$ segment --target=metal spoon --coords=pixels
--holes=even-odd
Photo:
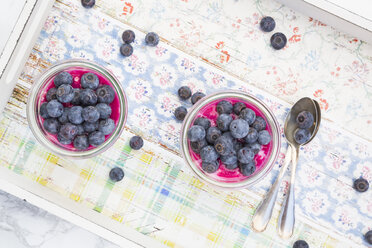
[[[271,218],[273,210],[281,183],[283,177],[291,160],[292,147],[288,146],[284,162],[281,169],[279,175],[264,199],[262,201],[257,208],[252,220],[252,229],[257,232],[262,232],[266,229],[267,225]],[[299,109],[298,107],[303,105],[304,101],[308,102],[308,100],[303,98],[298,101],[292,108],[288,114],[285,123],[285,127],[287,126],[291,116],[292,110],[294,111]],[[313,135],[307,143],[311,141],[315,134],[313,130]],[[320,115],[319,117],[315,116],[315,119],[320,120]],[[318,112],[320,114],[320,108]],[[313,129],[317,131],[317,128]],[[318,123],[318,121],[315,122]]]
[[[295,222],[295,204],[294,187],[296,170],[298,158],[299,150],[300,146],[304,145],[310,142],[315,136],[318,130],[320,125],[321,115],[319,105],[316,101],[306,97],[299,100],[292,108],[286,120],[284,128],[285,136],[287,140],[290,145],[292,152],[291,158],[292,162],[291,177],[289,183],[289,189],[286,197],[284,202],[283,202],[281,210],[278,221],[278,233],[280,237],[284,238],[288,238],[292,236]],[[302,144],[298,144],[294,139],[294,133],[297,128],[296,119],[298,113],[305,110],[306,110],[313,114],[314,118],[314,125],[310,129],[311,137],[306,143]]]

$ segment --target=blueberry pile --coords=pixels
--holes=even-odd
[[[298,127],[294,133],[294,137],[295,141],[299,144],[303,144],[307,142],[311,137],[311,133],[309,129],[314,125],[314,118],[312,114],[307,111],[303,111],[298,114],[296,118],[296,122]]]
[[[269,133],[266,129],[266,121],[261,117],[256,115],[254,111],[246,106],[243,102],[238,102],[233,105],[230,101],[223,100],[217,103],[216,109],[219,115],[216,121],[216,126],[212,126],[209,119],[202,117],[198,117],[194,122],[192,127],[188,130],[187,135],[192,150],[196,153],[200,155],[202,162],[202,169],[207,173],[213,173],[217,171],[221,163],[229,170],[233,170],[239,167],[240,172],[245,176],[253,174],[256,168],[256,164],[254,159],[257,153],[261,150],[262,146],[268,145],[271,141],[271,137]]]
[[[197,92],[193,94],[192,93],[191,89],[187,86],[183,86],[178,89],[178,96],[183,100],[189,100],[187,99],[191,98],[191,103],[194,104],[199,100],[205,96],[205,94],[201,92]],[[183,121],[185,117],[187,114],[187,110],[185,107],[181,106],[180,106],[176,108],[174,114],[177,120]]]
[[[112,103],[115,97],[115,93],[111,86],[107,85],[100,85],[99,78],[94,73],[86,73],[81,76],[81,88],[72,88],[73,78],[69,72],[63,71],[55,76],[54,81],[54,87],[49,90],[46,95],[46,101],[40,107],[40,116],[44,119],[43,126],[46,131],[52,134],[56,134],[59,142],[64,145],[72,144],[77,150],[85,150],[91,145],[96,147],[102,144],[105,140],[105,136],[111,134],[115,128],[115,122],[110,118],[112,110],[109,104]]]
[[[131,30],[125,30],[122,34],[122,39],[124,43],[122,44],[120,48],[120,52],[124,57],[128,57],[132,55],[133,53],[133,48],[131,44],[135,39],[135,33]],[[153,32],[149,32],[145,37],[145,41],[146,45],[150,46],[154,46],[158,45],[159,41],[160,40],[158,35],[157,34]]]
[[[285,47],[287,40],[286,36],[282,33],[281,32],[277,32],[272,35],[270,41],[271,45],[275,50],[279,50]],[[265,32],[269,32],[273,31],[276,25],[276,24],[273,18],[268,16],[265,17],[260,20],[260,26],[261,30]]]

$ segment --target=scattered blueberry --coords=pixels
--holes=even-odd
[[[133,53],[133,47],[129,44],[125,44],[127,43],[123,44],[120,47],[120,52],[124,57],[128,57],[132,55]]]
[[[222,114],[218,116],[216,123],[218,128],[222,131],[228,131],[229,129],[230,124],[233,120],[231,116],[232,115],[226,114]]]
[[[239,168],[241,173],[245,176],[249,176],[253,174],[256,168],[256,164],[254,160],[252,160],[245,164],[246,163],[240,163],[239,161]]]
[[[58,87],[56,93],[57,100],[62,103],[67,103],[71,101],[74,97],[74,91],[72,86],[67,84],[63,84]]]
[[[89,146],[88,136],[86,135],[79,135],[75,137],[73,143],[74,147],[79,150],[84,150],[88,148]]]
[[[252,127],[256,129],[258,131],[260,131],[266,129],[266,125],[267,125],[265,120],[261,117],[259,116],[258,115],[252,125]]]
[[[102,119],[106,119],[110,117],[112,112],[112,111],[111,107],[108,104],[104,103],[100,103],[95,106],[97,109],[100,115],[101,120]]]
[[[78,129],[78,130],[77,134],[80,135],[84,134],[85,132],[83,125],[76,125]]]
[[[46,99],[48,102],[52,100],[57,99],[56,94],[57,89],[56,88],[53,88],[49,89],[46,95]]]
[[[233,105],[229,102],[225,100],[223,100],[219,102],[216,107],[217,112],[221,115],[222,114],[231,114],[233,110]]]
[[[60,124],[57,119],[53,118],[48,118],[50,119],[45,119],[43,123],[43,126],[46,131],[52,134],[54,134],[58,133],[58,132],[60,128]]]
[[[58,118],[58,122],[59,120],[60,124],[65,124],[69,122],[68,116],[69,110],[70,112],[70,108],[66,107],[65,109],[64,107],[64,111],[63,114],[59,117]]]
[[[40,116],[44,119],[50,118],[49,117],[47,109],[47,102],[44,102],[40,107]]]
[[[204,128],[200,126],[196,125],[194,125],[188,130],[187,135],[187,136],[191,143],[192,142],[199,141],[205,138],[206,134],[206,132]]]
[[[287,42],[287,38],[286,37],[283,33],[277,32],[272,35],[270,40],[272,47],[276,50],[278,50],[284,48]]]
[[[99,128],[98,130],[102,132],[105,135],[111,134],[114,131],[115,127],[115,122],[110,118],[106,119],[104,119],[99,121]]]
[[[308,111],[301,111],[297,116],[296,121],[298,125],[299,128],[306,129],[312,127],[314,123],[314,118],[312,114]]]
[[[133,42],[135,39],[135,33],[131,30],[125,30],[122,34],[122,38],[123,42],[128,44]]]
[[[254,111],[248,108],[244,108],[246,109],[241,110],[239,116],[239,118],[244,120],[248,122],[249,125],[252,125],[256,119],[256,115]]]
[[[242,110],[246,108],[246,105],[242,102],[238,102],[234,104],[233,107],[233,112],[237,115],[239,115]]]
[[[210,163],[215,161],[219,158],[219,154],[216,151],[213,146],[204,146],[200,151],[200,156],[203,162],[207,162]]]
[[[369,230],[364,236],[365,239],[368,243],[372,245],[372,230]]]
[[[240,119],[236,119],[231,122],[229,128],[230,131],[232,136],[237,139],[239,139],[243,138],[248,135],[249,129],[249,125],[246,120]]]
[[[77,126],[70,123],[67,123],[61,126],[58,134],[62,139],[69,140],[73,140],[73,138],[77,135],[78,131],[78,130]]]
[[[86,8],[92,8],[95,4],[95,0],[81,0],[82,6]]]
[[[98,88],[99,84],[99,80],[98,76],[92,73],[86,73],[82,75],[81,80],[81,87],[85,89],[88,88],[94,90]]]
[[[124,172],[121,168],[117,167],[116,167],[112,169],[111,168],[109,175],[109,177],[112,181],[117,182],[121,181],[124,177]]]
[[[98,102],[102,103],[106,103],[109,104],[114,100],[115,96],[115,91],[108,85],[104,85],[100,87],[99,87],[96,92],[98,97]]]
[[[76,125],[81,124],[83,123],[84,119],[83,120],[82,114],[83,108],[80,106],[74,106],[70,108],[68,112],[68,119],[71,123]]]
[[[97,122],[100,117],[100,115],[96,107],[90,106],[86,106],[88,107],[83,108],[81,114],[83,118],[86,122],[90,122],[92,123]]]
[[[208,128],[208,129],[206,133],[206,138],[208,142],[208,143],[213,144],[214,144],[217,139],[221,136],[221,131],[216,127],[212,127]]]
[[[207,143],[206,139],[201,139],[203,140],[192,142],[190,142],[190,146],[193,151],[198,154],[199,154],[201,149],[209,144]]]
[[[72,143],[72,139],[67,139],[63,138],[58,132],[57,138],[60,143],[64,145],[68,145]]]
[[[75,88],[73,90],[74,92],[74,96],[70,103],[73,105],[79,105],[81,104],[80,101],[81,103],[80,99],[80,95],[81,89],[79,88]]]
[[[219,167],[219,163],[216,159],[215,161],[209,162],[202,161],[202,167],[203,171],[205,171],[207,173],[213,173],[217,171]]]
[[[205,97],[205,94],[201,92],[197,92],[195,93],[191,96],[191,100],[192,104],[194,104],[202,98]]]
[[[80,103],[84,106],[95,105],[97,102],[98,97],[97,96],[96,92],[90,89],[84,89],[80,90]]]
[[[257,142],[255,142],[251,144],[247,144],[246,147],[247,147],[255,153],[253,154],[256,154],[260,151],[262,146]]]
[[[246,147],[244,147],[238,151],[237,155],[239,162],[244,163],[244,164],[248,163],[253,160],[254,156],[255,156],[254,152],[250,149]]]
[[[144,143],[142,138],[139,136],[133,136],[130,140],[129,144],[132,149],[137,150],[141,149]]]
[[[369,184],[367,180],[363,178],[358,178],[360,179],[356,179],[353,184],[353,188],[357,191],[360,192],[364,192],[368,190],[369,186]]]
[[[271,137],[268,131],[267,130],[263,130],[258,133],[258,143],[262,145],[266,145],[270,143],[271,139]]]
[[[229,155],[233,149],[233,145],[232,140],[228,138],[225,136],[221,136],[215,141],[214,145],[216,152],[223,156]]]
[[[262,18],[260,22],[260,26],[262,31],[267,32],[272,32],[270,31],[274,30],[275,26],[275,22],[273,18],[269,16],[265,16],[267,17]]]
[[[90,133],[98,130],[99,126],[98,120],[97,122],[92,123],[88,122],[84,122],[82,126],[83,126],[85,132]]]
[[[181,99],[186,100],[190,98],[192,93],[191,89],[187,86],[183,86],[178,89],[178,94]]]
[[[302,240],[298,240],[293,244],[293,248],[309,248],[309,246],[306,241]]]
[[[99,131],[95,131],[89,134],[89,144],[95,147],[97,147],[103,143],[104,143],[105,139],[105,137],[103,133]]]
[[[181,121],[183,121],[185,117],[187,114],[187,109],[185,107],[181,106],[180,106],[178,107],[177,107],[174,113],[174,114],[176,118],[177,119]]]
[[[211,123],[209,119],[203,117],[199,117],[194,121],[194,125],[198,125],[203,127],[206,130],[210,128],[211,127]]]
[[[55,76],[54,80],[54,84],[56,87],[57,89],[60,85],[64,84],[67,84],[71,85],[73,83],[73,79],[71,74],[67,72],[63,71]]]
[[[251,144],[257,141],[258,137],[258,133],[256,129],[250,127],[247,135],[244,140],[245,140],[246,143]]]
[[[156,33],[152,32],[149,32],[145,37],[145,43],[150,46],[154,46],[158,45],[159,41],[159,37]]]
[[[56,100],[50,100],[52,101],[48,102],[47,107],[46,105],[47,112],[50,117],[55,118],[59,117],[63,114],[64,108],[62,104]]]
[[[303,129],[299,128],[295,130],[294,137],[295,141],[299,144],[303,144],[307,142],[311,137],[311,134],[309,130],[307,129]]]

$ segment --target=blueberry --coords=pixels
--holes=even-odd
[[[80,103],[84,106],[95,105],[97,102],[98,96],[97,98],[97,93],[90,89],[84,89],[80,90]]]
[[[309,246],[306,241],[302,240],[298,240],[293,244],[293,248],[309,248]]]
[[[133,47],[129,44],[125,44],[127,43],[123,44],[120,47],[120,52],[124,57],[128,57],[132,55],[133,53]]]
[[[234,169],[235,169],[237,165],[238,159],[235,153],[233,152],[231,152],[231,153],[225,156],[221,156],[220,158],[221,162],[225,165],[225,167],[229,166],[229,168]],[[235,166],[235,168],[231,168],[233,167]]]
[[[82,114],[83,108],[80,106],[74,106],[70,108],[68,112],[68,118],[71,123],[74,124],[79,125],[77,124],[82,124],[84,120],[82,116]]]
[[[72,139],[67,139],[63,138],[58,132],[57,138],[60,143],[64,145],[68,145],[72,143]]]
[[[244,163],[248,163],[253,160],[255,155],[253,151],[250,149],[246,147],[244,147],[238,151],[237,155],[239,162]]]
[[[251,144],[257,141],[258,137],[258,133],[256,129],[250,127],[247,135],[244,140],[245,140],[246,143]]]
[[[309,130],[307,129],[303,129],[299,128],[295,130],[294,137],[295,141],[299,144],[303,144],[307,142],[311,137],[311,134]]]
[[[258,131],[260,131],[266,129],[266,125],[267,125],[265,120],[262,117],[258,116],[255,119],[255,120],[252,125],[252,127],[256,129]]]
[[[98,130],[99,126],[98,120],[97,122],[92,123],[88,122],[84,122],[82,126],[83,126],[85,132],[90,133]]]
[[[159,41],[159,37],[156,33],[152,32],[149,32],[145,37],[145,43],[150,46],[154,46],[158,45]]]
[[[252,109],[246,108],[242,110],[241,109],[239,116],[239,118],[244,120],[248,122],[249,125],[252,125],[256,119],[256,115],[255,113]]]
[[[229,128],[230,131],[232,136],[237,139],[239,139],[243,138],[248,135],[249,129],[249,125],[246,120],[240,119],[236,119],[231,122]]]
[[[216,107],[217,112],[221,115],[222,114],[231,114],[233,110],[233,105],[229,102],[225,100],[223,100],[219,102]]]
[[[110,118],[106,119],[104,119],[99,121],[99,128],[98,130],[102,132],[104,135],[108,135],[112,133],[114,131],[115,127],[115,122]]]
[[[251,144],[247,144],[246,147],[247,147],[255,153],[253,154],[257,154],[261,149],[261,145],[257,142],[255,142]]]
[[[192,93],[191,89],[187,86],[183,86],[178,89],[178,94],[181,99],[186,100],[190,98]]]
[[[193,151],[198,154],[199,154],[201,149],[209,144],[207,143],[206,139],[201,139],[203,140],[192,142],[190,142],[190,146]]]
[[[200,151],[200,156],[203,162],[208,162],[210,163],[217,160],[219,158],[219,154],[218,154],[213,146],[204,146]]]
[[[368,243],[372,245],[372,230],[369,230],[364,236],[365,239]]]
[[[105,139],[105,137],[103,133],[99,131],[95,131],[91,133],[90,133],[88,138],[89,140],[89,144],[95,147],[97,147],[103,143],[104,143]]]
[[[52,100],[57,99],[56,94],[57,89],[56,88],[53,88],[49,89],[46,95],[46,99],[48,102]]]
[[[268,131],[267,130],[263,130],[258,133],[258,143],[262,145],[266,145],[270,143],[271,139],[271,137]]]
[[[60,125],[57,119],[53,118],[48,118],[50,119],[45,119],[43,123],[43,126],[46,131],[52,134],[54,134],[58,133],[59,129],[60,129]]]
[[[112,181],[117,182],[121,181],[124,177],[124,172],[121,168],[117,167],[116,167],[112,169],[111,169],[109,173],[109,177]]]
[[[209,119],[203,117],[199,117],[194,121],[194,125],[198,125],[203,127],[206,130],[210,128],[211,127],[211,123]]]
[[[86,88],[88,88],[94,90],[98,88],[99,84],[99,80],[98,76],[92,73],[86,73],[82,75],[81,80],[81,87],[85,89]]]
[[[92,8],[95,4],[95,0],[81,0],[82,6],[86,8]]]
[[[205,97],[205,94],[201,92],[197,92],[195,93],[191,96],[191,100],[192,104],[194,104],[202,98]]]
[[[229,170],[233,170],[237,168],[238,166],[238,162],[235,162],[237,163],[226,165],[228,164],[225,164],[225,168]]]
[[[232,117],[228,114],[222,114],[220,115],[219,115],[216,122],[217,126],[221,131],[225,131],[229,130],[230,123],[233,121]]]
[[[213,144],[214,144],[217,139],[221,136],[221,131],[216,127],[212,127],[208,128],[208,129],[206,133],[206,138],[208,142],[208,143]]]
[[[174,114],[177,120],[183,121],[184,119],[187,114],[187,109],[185,107],[181,106],[180,106],[176,108]]]
[[[81,89],[79,88],[75,88],[73,89],[74,95],[74,96],[70,103],[74,105],[79,105],[81,104],[80,95]]]
[[[139,136],[133,136],[130,140],[130,142],[129,143],[131,148],[135,150],[138,150],[142,148],[144,143],[142,138]]]
[[[64,111],[63,114],[59,117],[58,118],[58,122],[59,120],[60,124],[65,124],[69,122],[68,116],[69,110],[70,112],[70,108],[66,107],[65,109],[64,107]]]
[[[253,160],[246,163],[242,163],[240,162],[238,163],[240,171],[244,176],[248,176],[252,175],[255,171],[256,167],[256,164],[254,160]]]
[[[131,30],[125,30],[122,34],[122,38],[123,42],[128,44],[133,42],[135,39],[135,33]]]
[[[83,135],[85,132],[83,125],[76,125],[78,129],[78,133],[76,134],[80,135]]]
[[[101,120],[102,119],[106,119],[110,117],[112,112],[112,111],[111,107],[108,104],[104,103],[100,103],[95,106],[97,109],[100,115]]]
[[[312,127],[314,123],[314,118],[312,114],[310,112],[306,111],[301,111],[297,116],[296,121],[298,125],[299,129],[300,128],[306,129]]]
[[[225,136],[221,136],[215,141],[214,145],[215,149],[220,155],[225,156],[229,154],[233,151],[233,145],[232,140],[228,138]]]
[[[55,118],[59,117],[63,114],[64,108],[62,104],[56,100],[50,100],[52,101],[48,102],[47,107],[46,105],[47,112],[50,117]]]
[[[54,84],[56,87],[57,89],[60,85],[64,84],[68,84],[71,85],[73,83],[73,79],[71,74],[67,72],[64,71],[56,75],[54,79]]]
[[[74,147],[79,150],[85,150],[89,147],[88,136],[86,135],[79,135],[75,137],[73,143]]]
[[[56,93],[57,100],[62,103],[67,103],[71,101],[74,97],[74,91],[72,86],[67,84],[63,84],[58,87]]]
[[[276,50],[278,50],[284,48],[287,42],[287,38],[286,37],[283,33],[277,32],[272,35],[270,40],[272,47]]]
[[[83,118],[86,122],[90,122],[92,123],[97,122],[100,117],[100,115],[96,107],[90,106],[86,106],[88,107],[83,108],[81,114]]]
[[[205,138],[206,134],[206,132],[204,128],[200,126],[196,125],[194,125],[188,130],[187,135],[187,136],[191,143],[192,142],[199,141]]]
[[[58,135],[62,138],[66,140],[71,140],[77,135],[78,131],[78,130],[77,126],[70,123],[63,124],[60,128]]]
[[[363,178],[358,178],[360,179],[356,179],[353,184],[353,188],[357,191],[360,192],[364,192],[368,190],[369,186],[369,184],[367,180]]]
[[[213,173],[217,171],[219,167],[219,162],[217,161],[207,162],[203,161],[202,164],[202,170],[206,172],[207,173]]]
[[[108,85],[104,85],[100,87],[99,87],[96,92],[98,97],[98,102],[101,103],[105,103],[109,104],[112,103],[115,97],[115,91]]]
[[[242,102],[238,102],[234,104],[233,107],[233,112],[237,115],[239,115],[242,110],[246,108],[246,105]]]
[[[269,16],[265,16],[267,17],[262,18],[260,22],[260,26],[262,31],[267,32],[272,32],[270,31],[274,30],[275,26],[275,22],[273,18]]]
[[[243,144],[236,139],[233,139],[233,148],[235,152],[235,153],[239,151],[240,149],[244,147]]]
[[[50,118],[49,117],[47,109],[47,104],[49,103],[45,102],[40,106],[40,116],[44,119]]]

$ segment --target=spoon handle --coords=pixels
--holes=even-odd
[[[257,232],[263,232],[266,228],[271,218],[273,210],[281,183],[283,177],[291,160],[291,146],[288,146],[284,162],[280,171],[279,175],[264,199],[263,199],[259,205],[256,209],[255,213],[252,220],[252,229]]]
[[[286,239],[292,236],[295,223],[295,199],[294,190],[295,176],[298,157],[299,150],[299,146],[295,146],[291,145],[292,149],[292,163],[291,176],[289,184],[289,189],[286,197],[284,202],[283,202],[280,214],[278,221],[278,233],[280,237]]]

